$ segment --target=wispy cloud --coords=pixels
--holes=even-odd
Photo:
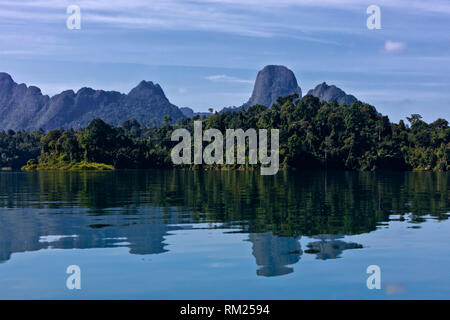
[[[210,105],[208,101],[222,101],[223,105],[238,105],[247,99],[257,70],[267,64],[287,64],[296,72],[301,88],[312,87],[330,77],[336,78],[335,85],[350,80],[356,83],[347,86],[346,91],[377,106],[386,104],[386,110],[399,117],[402,103],[418,111],[426,98],[436,105],[444,116],[448,113],[448,93],[445,89],[449,82],[448,32],[450,11],[450,0],[364,0],[71,0],[0,0],[0,69],[21,75],[24,82],[31,77],[45,92],[56,93],[64,89],[86,85],[107,89],[110,79],[104,80],[102,75],[112,71],[127,75],[130,81],[145,79],[162,81],[177,99],[176,104],[198,106],[205,109]],[[211,68],[192,72],[191,82],[199,87],[209,84],[215,91],[208,90],[207,97],[178,80],[185,77],[186,71],[171,76],[150,67],[146,72],[132,64],[147,66],[198,66]],[[371,4],[378,4],[382,10],[382,30],[368,30],[365,23],[366,9]],[[66,29],[67,5],[77,4],[81,7],[82,30],[72,31]],[[134,84],[122,85],[109,84],[111,88],[123,92],[123,88],[131,88]],[[67,67],[76,72],[49,73],[35,70],[63,70]],[[68,73],[73,78],[74,84],[66,83]],[[413,102],[399,101],[405,96]]]
[[[307,10],[311,8],[322,8],[343,11],[359,11],[364,14],[364,10],[371,2],[363,0],[215,0],[200,0],[196,1],[174,0],[154,0],[150,1],[138,0],[79,0],[75,3],[81,7],[83,20],[91,23],[105,24],[119,28],[137,28],[179,30],[212,31],[259,37],[290,36],[307,41],[325,41],[319,33],[324,32],[339,33],[358,33],[354,28],[339,27],[329,20],[324,23],[315,24],[308,20]],[[55,22],[59,23],[66,18],[65,8],[75,2],[67,0],[38,0],[34,1],[26,0],[22,1],[0,0],[0,17],[7,20],[22,21]],[[432,12],[442,14],[450,14],[450,3],[445,0],[430,0],[426,2],[417,0],[378,0],[379,6],[399,8],[406,10]],[[286,18],[286,12],[297,15],[297,19]],[[313,36],[300,33],[318,33]]]
[[[399,53],[405,50],[406,46],[406,43],[404,42],[397,42],[389,40],[387,40],[384,45],[384,48],[382,52],[387,54],[394,53]]]
[[[284,38],[288,40],[327,46],[346,46],[349,42],[342,39],[343,35],[361,35],[368,31],[349,22],[352,19],[334,20],[340,13],[348,11],[363,17],[367,6],[372,3],[365,0],[214,0],[198,0],[194,1],[178,0],[110,0],[106,1],[98,0],[23,0],[19,1],[7,0],[0,0],[0,19],[4,24],[17,23],[21,25],[37,25],[41,28],[59,25],[53,30],[60,30],[65,24],[67,6],[75,3],[81,7],[82,21],[83,35],[121,29],[126,30],[174,31],[212,32],[263,39]],[[421,10],[438,14],[450,14],[450,2],[445,0],[430,0],[426,2],[415,0],[377,0],[377,4],[385,8],[399,8],[403,10],[417,12]],[[404,48],[396,48],[394,43],[387,43],[383,53],[400,53]],[[9,50],[23,50],[19,42],[16,46],[4,46]],[[51,47],[52,52],[64,51],[64,47]],[[319,16],[316,8],[320,9]],[[0,35],[2,26],[0,21]],[[45,47],[38,42],[38,46]],[[33,40],[29,44],[37,42]],[[67,40],[61,37],[62,41]]]
[[[221,74],[222,75],[215,75],[207,76],[206,79],[213,82],[221,82],[236,83],[240,83],[251,84],[255,81],[251,80],[242,79],[234,77]]]
[[[145,0],[80,0],[74,2],[83,8],[91,10],[106,11],[115,11],[120,12],[124,10],[137,9],[147,9],[151,8],[158,12],[168,8],[176,8],[180,6],[186,7],[200,7],[207,8],[206,12],[211,11],[215,7],[219,6],[226,7],[251,7],[255,10],[273,10],[273,8],[288,7],[329,7],[350,10],[363,6],[368,7],[374,1],[358,0],[252,0],[199,0],[195,1],[177,0],[155,0],[151,1]],[[450,3],[446,0],[430,0],[426,1],[420,0],[377,0],[376,3],[383,7],[389,7],[445,13],[450,13]],[[74,4],[73,0],[23,0],[19,2],[14,0],[2,0],[0,3],[3,6],[17,6],[39,8],[66,8],[69,4]]]

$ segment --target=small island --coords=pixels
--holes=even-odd
[[[35,159],[31,159],[20,169],[23,171],[39,171],[52,170],[75,171],[93,170],[100,171],[109,171],[114,170],[114,167],[111,165],[100,163],[96,163],[84,161],[78,162],[69,162],[63,159],[49,163],[38,163]],[[65,156],[62,157],[65,158]]]

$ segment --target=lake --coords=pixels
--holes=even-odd
[[[213,171],[150,170],[144,171],[86,172],[0,172],[0,299],[292,299],[450,299],[450,293],[450,192],[450,175],[446,173],[412,172],[304,172],[280,171],[276,176],[261,176],[258,171]],[[68,277],[67,268],[72,265],[80,266],[81,290],[69,290],[66,285]],[[369,289],[367,268],[372,265],[379,266],[381,289]]]

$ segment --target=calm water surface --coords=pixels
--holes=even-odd
[[[73,299],[86,298],[177,299],[357,299],[450,298],[450,195],[449,191],[450,177],[449,173],[415,173],[281,172],[274,176],[260,176],[258,172],[202,172],[159,171],[76,172],[0,172],[0,299],[44,298]],[[81,266],[82,290],[67,290],[66,284],[68,265]],[[369,290],[366,285],[368,265],[377,265],[381,268],[382,290]]]

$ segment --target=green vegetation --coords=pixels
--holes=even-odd
[[[24,131],[15,132],[11,130],[6,131],[0,131],[0,169],[3,170],[20,169],[29,159],[36,158],[40,155],[40,148],[39,144],[40,140],[44,135],[44,131],[38,131],[29,133]]]
[[[429,124],[423,121],[420,115],[415,114],[408,118],[409,126],[401,120],[398,124],[390,122],[387,116],[380,115],[374,107],[358,101],[350,106],[321,102],[310,94],[299,100],[297,94],[284,97],[280,97],[270,109],[257,104],[246,111],[242,110],[217,113],[202,119],[204,129],[215,128],[223,132],[228,128],[280,129],[280,167],[285,168],[315,168],[370,171],[375,170],[421,170],[448,171],[450,155],[450,128],[447,120],[439,119]],[[170,124],[171,120],[169,115],[161,126],[145,126],[134,120],[125,121],[120,127],[111,126],[99,119],[94,119],[85,129],[53,130],[44,135],[42,131],[30,133],[9,131],[0,133],[0,167],[19,168],[26,164],[24,170],[107,168],[173,168],[170,153],[176,142],[171,142],[171,133],[178,128],[186,128],[193,134],[193,121],[201,119],[197,116],[192,119],[181,119],[177,124]],[[185,165],[184,168],[199,169],[238,169],[250,167],[249,165]]]
[[[21,168],[24,171],[56,170],[73,171],[82,170],[92,170],[103,171],[114,170],[114,166],[101,163],[94,163],[85,161],[77,162],[67,162],[62,156],[49,162],[39,163],[34,159],[29,160],[26,165]]]

